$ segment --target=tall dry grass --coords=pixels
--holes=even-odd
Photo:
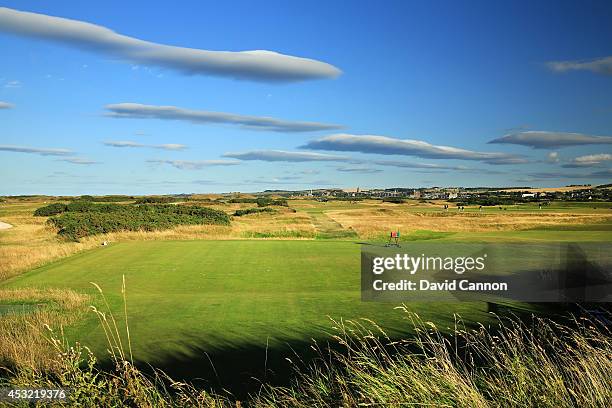
[[[176,381],[159,371],[152,376],[144,374],[133,365],[131,351],[125,282],[122,289],[124,300],[123,316],[116,316],[111,313],[99,287],[102,309],[91,308],[98,317],[109,344],[109,352],[115,364],[113,371],[100,371],[91,350],[78,344],[72,346],[60,337],[51,336],[49,340],[55,351],[52,375],[41,369],[18,369],[0,380],[0,385],[14,387],[71,388],[72,392],[62,406],[96,407],[103,406],[164,407],[239,407],[243,405],[258,407],[395,407],[418,406],[453,407],[595,407],[608,408],[612,403],[612,338],[606,326],[596,321],[577,319],[565,325],[544,318],[532,318],[527,324],[517,318],[499,319],[499,327],[468,327],[457,319],[452,335],[444,334],[431,322],[424,321],[404,308],[415,334],[405,339],[391,339],[375,322],[365,319],[354,321],[333,321],[332,346],[324,348],[315,342],[313,346],[319,357],[310,363],[293,363],[295,374],[290,386],[281,387],[262,384],[261,390],[244,401],[236,401],[209,390],[199,389],[187,383]]]
[[[576,321],[570,325],[561,325],[543,318],[535,318],[527,325],[516,319],[505,320],[499,329],[481,326],[475,329],[466,329],[459,321],[452,336],[443,335],[433,323],[420,320],[417,315],[409,315],[416,332],[414,337],[401,340],[391,340],[381,328],[371,321],[335,322],[333,339],[341,346],[340,350],[319,350],[321,358],[309,367],[296,367],[296,377],[291,387],[269,387],[255,398],[254,406],[269,407],[319,407],[342,406],[398,407],[413,406],[457,407],[609,407],[612,403],[612,340],[608,329],[591,321]]]
[[[310,363],[292,362],[296,372],[290,386],[284,387],[262,384],[261,390],[246,401],[237,401],[171,378],[159,371],[152,376],[144,374],[133,365],[128,316],[128,299],[124,282],[122,288],[124,307],[122,316],[113,315],[101,289],[94,284],[100,293],[99,308],[92,308],[108,341],[108,350],[114,364],[113,371],[101,371],[92,352],[78,343],[71,345],[57,332],[40,338],[48,341],[54,352],[48,356],[50,370],[37,365],[18,364],[10,374],[0,377],[0,386],[19,387],[70,388],[72,392],[62,406],[96,407],[105,406],[160,407],[236,407],[244,405],[258,407],[395,407],[418,406],[453,407],[610,407],[612,402],[612,338],[609,329],[599,321],[577,319],[561,324],[545,318],[534,317],[526,323],[518,318],[499,319],[499,327],[468,326],[458,319],[451,334],[441,332],[434,323],[422,320],[402,307],[415,334],[403,339],[392,339],[375,322],[365,319],[354,321],[333,321],[333,331],[330,335],[331,347],[321,347],[316,341],[313,346],[319,357]],[[15,291],[4,295],[7,299],[20,300],[31,296],[38,299],[65,299],[65,307],[77,307],[84,300],[74,295],[64,296],[62,292],[32,293]],[[18,344],[14,350],[28,353],[23,345]]]
[[[325,213],[345,228],[351,228],[357,232],[361,238],[375,238],[388,233],[388,231],[398,228],[403,231],[426,230],[438,232],[474,232],[527,230],[539,227],[548,227],[564,225],[576,225],[612,222],[612,214],[533,213],[525,212],[502,212],[491,209],[481,212],[466,212],[460,213],[453,209],[446,212],[418,212],[400,208],[381,207],[350,210],[333,210]]]
[[[0,315],[0,366],[7,367],[19,367],[31,370],[47,370],[53,372],[57,371],[58,365],[54,358],[54,351],[47,339],[47,330],[59,330],[63,327],[78,321],[84,314],[91,299],[89,296],[69,290],[51,289],[42,290],[34,289],[1,289],[0,294],[0,304],[18,305],[24,304],[30,307],[26,310],[20,311],[18,306],[12,311]]]

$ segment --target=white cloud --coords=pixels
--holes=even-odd
[[[606,169],[602,170],[589,173],[570,173],[548,172],[533,173],[528,175],[534,179],[579,179],[583,180],[596,179],[612,179],[612,169]]]
[[[106,141],[108,142],[104,142],[104,145],[112,147],[147,147],[143,144],[137,143],[138,142],[126,141]]]
[[[522,157],[510,154],[489,152],[479,152],[447,146],[433,145],[424,141],[408,139],[398,139],[384,136],[368,135],[334,134],[318,139],[309,142],[300,148],[318,150],[341,151],[350,151],[375,154],[392,155],[403,155],[434,159],[453,159],[482,161],[491,164],[516,164],[528,162]]]
[[[156,145],[142,144],[137,142],[129,141],[107,141],[103,144],[110,147],[127,148],[150,148],[168,150],[183,150],[187,149],[187,146],[182,144],[162,144]]]
[[[612,154],[609,154],[596,154],[581,156],[577,157],[573,159],[568,163],[562,165],[562,167],[569,168],[592,167],[596,167],[601,165],[605,162],[612,161]]]
[[[582,145],[605,144],[612,144],[612,137],[606,136],[596,136],[578,133],[570,133],[543,131],[526,131],[524,132],[512,133],[488,142],[495,144],[513,144],[526,146],[538,149],[550,149]]]
[[[86,165],[99,164],[99,162],[84,158],[76,157],[68,157],[70,158],[58,159],[58,161],[63,161],[74,164],[82,165]]]
[[[603,57],[605,58],[577,61],[560,61],[548,62],[547,65],[550,69],[556,72],[581,71],[589,71],[600,74],[607,75],[612,75],[612,57]]]
[[[238,125],[246,129],[280,132],[303,132],[338,129],[342,126],[315,122],[292,121],[288,121],[262,116],[253,116],[211,111],[193,110],[172,106],[166,106],[146,105],[134,103],[107,104],[106,109],[110,111],[104,115],[115,118],[161,119],[164,120],[181,120],[199,124],[229,124]]]
[[[383,172],[381,171],[383,170],[366,167],[340,167],[336,169],[336,170],[340,172],[357,173],[364,174],[369,174],[378,173]]]
[[[230,51],[215,51],[158,44],[119,34],[105,27],[81,21],[28,12],[24,12],[8,8],[0,8],[0,30],[8,33],[46,40],[110,55],[134,64],[150,65],[174,70],[190,75],[196,74],[221,76],[239,79],[274,82],[287,82],[336,77],[341,74],[340,70],[332,65],[316,60],[286,55],[270,51],[258,50],[234,52]]]
[[[317,180],[311,181],[278,177],[267,178],[263,177],[259,177],[255,179],[249,179],[243,180],[244,185],[245,184],[274,185],[315,185],[319,187],[328,185],[333,184],[326,180]]]
[[[207,167],[216,166],[231,166],[240,164],[240,162],[235,160],[202,160],[198,161],[180,160],[166,160],[157,159],[153,160],[147,160],[148,163],[157,164],[167,164],[179,169],[186,170],[199,170]]]
[[[547,154],[548,162],[552,163],[556,163],[559,162],[559,156],[558,152],[551,152]]]
[[[11,109],[15,106],[14,105],[6,102],[0,101],[0,109]]]
[[[23,85],[22,84],[19,80],[10,80],[12,81],[8,81],[4,84],[4,88],[19,88]]]
[[[39,148],[23,146],[7,145],[0,145],[0,151],[13,152],[24,153],[37,154],[45,156],[64,156],[74,154],[71,150],[66,149],[46,148]]]
[[[606,154],[596,154],[581,156],[575,158],[574,161],[578,162],[589,163],[597,162],[608,161],[612,160],[612,154]]]
[[[422,169],[437,170],[455,170],[462,171],[475,170],[464,166],[453,166],[437,164],[429,163],[422,163],[412,162],[398,161],[380,160],[372,162],[378,165],[389,166],[404,168]]]
[[[347,157],[325,154],[306,152],[283,151],[279,150],[258,150],[256,151],[252,151],[237,153],[226,153],[222,156],[244,160],[256,160],[272,162],[276,162],[280,161],[285,162],[297,162],[320,161],[349,161]]]

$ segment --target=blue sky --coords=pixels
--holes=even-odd
[[[370,2],[182,2],[152,6],[150,2],[0,1],[0,111],[0,194],[142,194],[243,191],[337,187],[499,186],[504,185],[554,186],[585,183],[602,184],[612,181],[612,3],[602,2]],[[214,66],[195,51],[165,47],[232,52],[217,55],[223,63]],[[240,54],[253,49],[278,53]],[[154,56],[140,52],[142,40]]]

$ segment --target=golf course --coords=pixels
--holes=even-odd
[[[136,360],[171,370],[176,368],[176,360],[189,360],[192,367],[197,366],[199,378],[213,373],[211,364],[203,353],[208,353],[217,371],[223,371],[223,361],[215,361],[215,353],[253,348],[278,353],[298,344],[297,348],[311,339],[324,339],[332,324],[330,319],[372,319],[394,335],[406,334],[410,329],[403,316],[392,304],[360,302],[359,245],[349,241],[247,240],[204,241],[144,241],[122,242],[94,249],[48,264],[5,282],[1,289],[33,288],[38,289],[55,288],[72,290],[97,296],[97,291],[92,282],[100,286],[113,313],[123,322],[122,276],[126,278],[128,320],[134,356]],[[482,304],[458,303],[451,306],[434,304],[411,305],[411,309],[426,319],[435,321],[444,326],[452,326],[454,312],[472,321],[487,321],[486,306]],[[86,318],[66,331],[68,337],[88,345],[104,360],[108,346],[96,314],[90,313]],[[266,357],[264,352],[250,356],[243,369],[256,376]],[[95,306],[104,310],[104,304],[98,299]],[[180,370],[170,374],[185,374]]]
[[[416,313],[422,320],[432,322],[443,331],[452,331],[458,317],[466,325],[496,325],[496,316],[489,313],[485,302],[404,302],[405,311],[396,310],[400,303],[361,302],[360,284],[360,250],[363,243],[384,243],[388,230],[402,230],[401,245],[409,250],[411,243],[428,242],[444,245],[460,242],[509,243],[608,242],[612,228],[612,214],[607,203],[588,204],[555,203],[542,211],[532,204],[511,206],[506,209],[468,207],[464,212],[442,211],[440,203],[408,203],[397,205],[369,199],[358,203],[290,200],[288,207],[275,207],[269,211],[232,217],[230,225],[188,225],[153,231],[122,231],[86,236],[75,242],[58,236],[45,217],[31,215],[46,204],[35,198],[4,203],[1,216],[15,227],[2,232],[0,251],[7,260],[27,249],[29,254],[48,254],[33,264],[13,264],[0,285],[0,291],[9,294],[0,302],[6,307],[27,307],[26,317],[37,315],[61,334],[66,341],[87,346],[103,364],[109,364],[114,350],[109,344],[118,340],[136,364],[146,370],[155,367],[176,378],[231,391],[235,397],[257,389],[260,380],[284,386],[297,358],[306,364],[314,354],[311,344],[325,343],[340,321],[375,322],[391,339],[409,337],[414,330],[404,311]],[[207,209],[230,215],[253,205],[220,199],[206,205]],[[59,296],[85,296],[84,300],[69,308],[57,307],[62,302],[46,296],[56,290]],[[111,337],[103,326],[100,313],[118,329]],[[41,317],[47,308],[56,314]],[[123,202],[120,211],[134,204]],[[73,316],[62,321],[61,315]]]

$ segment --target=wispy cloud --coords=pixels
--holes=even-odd
[[[300,148],[318,150],[341,151],[349,151],[388,155],[403,155],[434,159],[449,159],[472,160],[480,161],[491,164],[518,164],[527,162],[527,160],[519,156],[504,153],[480,152],[446,146],[433,145],[425,141],[406,139],[398,139],[384,136],[368,135],[334,134],[317,139],[309,142]]]
[[[497,175],[502,174],[507,174],[507,172],[488,169],[475,168],[464,166],[458,166],[429,163],[420,163],[400,161],[380,160],[372,161],[373,164],[403,168],[415,169],[415,172],[424,173],[442,173],[457,172],[481,174],[486,174],[490,175],[495,174]]]
[[[89,165],[98,164],[101,162],[94,161],[89,159],[77,157],[67,157],[69,158],[57,159],[58,161],[62,161],[74,164],[83,165]]]
[[[305,152],[286,151],[276,150],[257,150],[253,151],[234,153],[230,152],[223,155],[225,157],[235,158],[241,160],[256,160],[272,162],[298,162],[321,161],[347,161],[351,159],[343,156]]]
[[[562,73],[570,71],[589,71],[600,74],[607,75],[612,75],[612,56],[601,58],[588,60],[566,61],[555,61],[547,63],[548,68],[556,72],[560,72]]]
[[[301,183],[302,177],[296,176],[287,176],[269,177],[265,177],[261,176],[253,179],[244,180],[244,183],[249,184],[297,184]]]
[[[320,171],[318,170],[312,169],[308,169],[306,170],[298,171],[293,174],[308,175],[316,175],[320,174]]]
[[[191,183],[201,185],[216,185],[221,184],[221,183],[215,180],[205,179],[198,179],[196,180],[192,180]],[[227,185],[232,185],[232,183],[227,183]]]
[[[254,179],[249,179],[243,180],[244,185],[245,184],[270,185],[315,185],[319,187],[322,186],[331,185],[332,183],[327,180],[318,180],[310,181],[294,179],[290,179],[281,177],[275,177],[269,178],[263,177],[259,177]]]
[[[6,102],[0,101],[0,109],[11,109],[15,106],[14,105]]]
[[[0,151],[24,153],[36,154],[46,156],[62,156],[71,155],[74,153],[72,151],[67,149],[45,148],[40,148],[23,146],[7,145],[0,145]]]
[[[8,81],[4,84],[4,88],[19,88],[23,85],[22,84],[19,80],[10,80],[12,81]],[[1,19],[0,21],[0,30],[1,28]]]
[[[526,146],[538,149],[551,149],[582,145],[607,144],[612,144],[612,137],[606,136],[596,136],[578,133],[570,133],[543,131],[526,131],[524,132],[512,133],[490,141],[489,143],[496,144],[513,144]]]
[[[383,170],[366,167],[339,167],[335,169],[340,172],[354,173],[367,174],[379,173]]]
[[[548,172],[531,173],[529,176],[534,179],[557,179],[561,180],[566,179],[580,179],[584,180],[595,179],[612,179],[612,169],[603,169],[605,170],[596,171],[588,173],[570,173]]]
[[[274,82],[287,82],[336,77],[341,74],[340,70],[332,65],[316,60],[286,55],[270,51],[260,50],[234,52],[230,51],[215,51],[158,44],[119,34],[105,27],[81,21],[28,12],[24,12],[8,8],[0,8],[0,31],[59,43],[110,55],[132,63],[155,66],[175,70],[188,75],[211,75],[228,77],[237,79]]]
[[[421,169],[440,170],[453,170],[464,171],[471,170],[470,168],[463,166],[453,166],[430,163],[407,162],[403,161],[378,160],[372,162],[378,165],[405,168]]]
[[[227,124],[238,125],[244,128],[255,130],[282,132],[303,132],[338,129],[342,126],[315,122],[289,121],[261,116],[252,116],[229,113],[197,110],[193,110],[172,106],[166,106],[146,105],[134,103],[107,104],[106,109],[110,111],[104,115],[111,117],[120,118],[157,119],[168,120],[180,120],[200,124]]]
[[[168,150],[183,150],[187,149],[187,146],[182,144],[162,144],[156,145],[142,144],[137,142],[129,141],[107,141],[103,144],[110,147],[127,148],[150,148]]]
[[[235,160],[202,160],[198,161],[180,160],[168,160],[155,159],[151,160],[147,160],[148,163],[157,164],[157,165],[166,164],[182,170],[200,170],[207,167],[216,166],[232,166],[240,164],[240,162]]]
[[[590,155],[580,156],[573,159],[569,162],[562,165],[562,167],[567,168],[597,167],[602,165],[606,162],[612,161],[612,154],[594,154]]]

